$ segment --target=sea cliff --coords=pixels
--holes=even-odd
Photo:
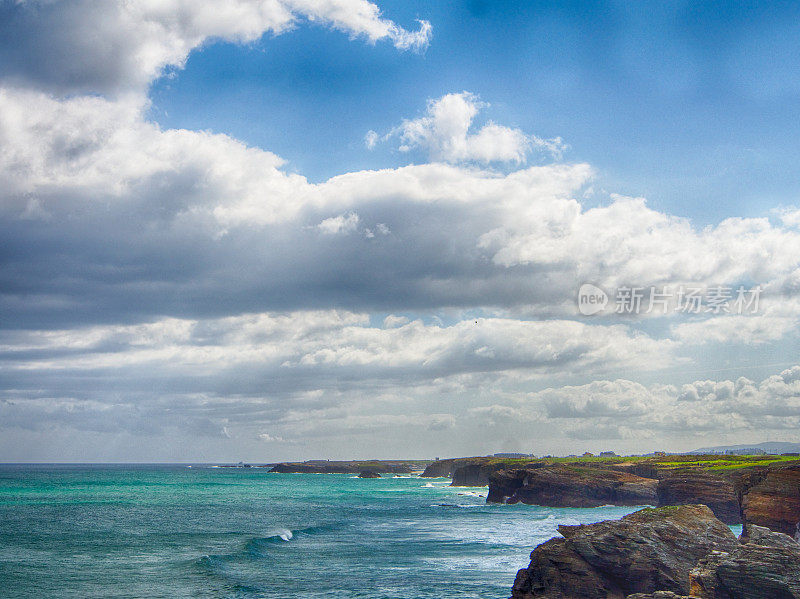
[[[550,458],[535,460],[480,457],[441,460],[431,463],[422,476],[451,476],[453,486],[489,486],[487,503],[524,503],[554,507],[594,507],[606,504],[667,506],[701,504],[708,506],[716,517],[727,524],[753,524],[793,536],[797,534],[800,521],[800,460],[795,456],[672,456],[605,459],[589,458],[562,459]]]
[[[562,536],[543,543],[532,552],[530,564],[519,571],[512,589],[513,599],[800,599],[800,545],[789,536],[752,525],[749,534],[738,538],[704,505],[682,506],[641,510],[616,521],[607,521],[589,525],[558,527]]]

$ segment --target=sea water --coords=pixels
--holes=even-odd
[[[528,565],[530,552],[538,544],[557,535],[557,526],[619,518],[637,508],[558,509],[523,505],[486,505],[486,488],[450,488],[448,479],[425,479],[414,476],[359,479],[349,475],[275,474],[262,469],[144,465],[0,465],[0,597],[51,598],[117,597],[212,598],[465,598],[498,599],[508,597],[517,570]]]

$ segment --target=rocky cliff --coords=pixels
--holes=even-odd
[[[800,521],[800,465],[791,465],[779,468],[762,469],[748,474],[740,479],[739,485],[742,498],[742,512],[747,523],[766,527],[772,530],[793,536],[797,534]]]
[[[742,544],[728,551],[714,551],[699,562],[698,566],[690,571],[690,594],[700,599],[800,599],[800,545],[787,535],[773,532],[766,528],[750,525],[748,536],[741,539]]]
[[[505,463],[493,461],[485,462],[470,462],[458,465],[453,469],[451,486],[484,486],[488,485],[492,474],[507,467]],[[528,470],[546,466],[541,462],[533,462],[521,465]]]
[[[423,472],[420,476],[423,477],[428,478],[451,477],[454,469],[456,460],[454,459],[445,459],[443,460],[437,460],[427,465]]]
[[[494,472],[500,469],[507,468],[512,464],[517,467],[531,467],[534,462],[521,459],[508,459],[489,457],[470,457],[466,458],[457,458],[438,460],[428,465],[420,477],[452,477],[452,486],[486,486],[489,482],[489,476]]]
[[[488,474],[489,488],[487,502],[504,503],[520,502],[555,507],[591,507],[605,504],[666,506],[689,504],[705,504],[722,521],[729,524],[741,523],[743,517],[747,522],[794,536],[800,522],[800,463],[778,463],[767,466],[715,471],[699,467],[660,467],[647,464],[619,465],[576,464],[556,465],[541,462],[518,468],[502,468]],[[652,474],[652,478],[633,473]],[[474,476],[485,474],[485,468]]]
[[[555,507],[595,507],[608,504],[621,505],[656,505],[658,481],[641,477],[627,473],[597,468],[590,468],[571,466],[541,466],[533,468],[497,471],[491,475],[487,502],[506,503],[524,503]]]
[[[513,599],[800,599],[800,545],[790,536],[751,524],[746,535],[737,540],[726,526],[716,518],[705,505],[683,506],[642,510],[618,520],[583,526],[559,526],[563,538],[552,539],[533,550],[529,567],[519,571],[512,590]]]
[[[719,521],[707,507],[695,505],[664,508],[648,508],[627,516],[618,521],[609,521],[588,525],[558,527],[564,538],[552,539],[534,549],[529,567],[519,571],[513,586],[512,599],[623,599],[631,594],[664,591],[685,595],[690,591],[690,570],[713,551],[734,551],[738,546],[737,539],[726,525]]]
[[[663,506],[690,504],[703,504],[709,507],[717,518],[728,524],[737,524],[741,522],[739,499],[733,483],[729,480],[704,470],[683,468],[668,471],[663,473],[657,487],[658,505]]]

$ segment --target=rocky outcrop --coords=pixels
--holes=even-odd
[[[645,462],[624,462],[608,464],[607,468],[613,470],[633,474],[645,478],[659,479],[665,474],[669,472],[669,468],[660,467],[656,464]]]
[[[787,535],[775,532],[751,524],[748,537],[743,537],[741,545],[729,551],[715,551],[701,560],[697,567],[690,571],[690,593],[699,599],[800,599],[800,545]]]
[[[552,539],[533,550],[529,567],[519,571],[512,592],[513,599],[800,599],[800,545],[792,537],[755,525],[748,526],[748,535],[737,540],[726,526],[715,517],[707,507],[696,505],[641,510],[618,521],[610,521],[584,526],[559,526],[563,538]]]
[[[616,521],[607,521],[589,525],[558,527],[564,538],[555,538],[537,547],[531,555],[530,565],[518,573],[512,590],[512,599],[622,599],[632,594],[667,591],[686,596],[690,589],[689,571],[702,559],[715,550],[731,552],[738,547],[738,542],[728,527],[718,520],[706,506],[695,505],[663,508],[646,508]]]
[[[358,478],[370,478],[372,479],[377,478],[381,478],[381,475],[377,472],[373,470],[365,470],[361,472],[360,472],[358,476]]]
[[[489,461],[485,462],[474,462],[458,465],[454,468],[451,486],[484,486],[488,485],[492,474],[508,467],[502,462]],[[525,470],[533,469],[545,466],[545,463],[530,463],[522,465]]]
[[[524,460],[510,459],[500,459],[492,457],[469,457],[438,460],[428,465],[420,477],[452,477],[452,486],[486,486],[489,482],[489,476],[498,469],[508,468],[510,464],[515,464],[521,467],[531,467],[533,463],[528,463]]]
[[[571,466],[547,466],[542,464],[537,467],[511,470],[501,470],[490,475],[490,484],[487,502],[504,503],[523,503],[555,507],[595,507],[608,504],[619,505],[657,505],[657,481],[622,472],[596,468],[587,468]]]
[[[784,467],[755,471],[747,474],[738,482],[742,490],[742,511],[747,524],[753,524],[766,527],[772,530],[793,536],[797,534],[800,521],[800,464]]]
[[[657,486],[658,505],[662,506],[692,504],[703,504],[709,507],[718,519],[729,524],[736,524],[741,523],[739,500],[736,491],[732,482],[705,470],[681,468],[664,473]]]
[[[437,460],[427,465],[420,477],[430,478],[449,477],[451,476],[454,468],[455,459],[446,459],[444,460]]]
[[[477,485],[488,471],[489,491],[486,502],[503,503],[525,503],[555,507],[591,507],[605,504],[624,505],[651,505],[662,506],[693,504],[706,504],[718,518],[728,524],[741,524],[743,515],[747,521],[785,534],[796,535],[800,521],[800,464],[776,465],[717,472],[697,467],[656,467],[644,464],[585,465],[555,465],[541,462],[518,468],[499,469],[494,472],[486,466],[466,468],[463,473]],[[638,475],[633,473],[652,474],[653,478]]]
[[[489,475],[497,469],[488,464],[471,463],[455,468],[452,475],[452,481],[451,486],[484,486],[489,484]]]

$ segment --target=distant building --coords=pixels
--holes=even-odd
[[[582,454],[582,457],[586,458],[595,457],[593,453],[589,452],[584,452],[586,453]]]

